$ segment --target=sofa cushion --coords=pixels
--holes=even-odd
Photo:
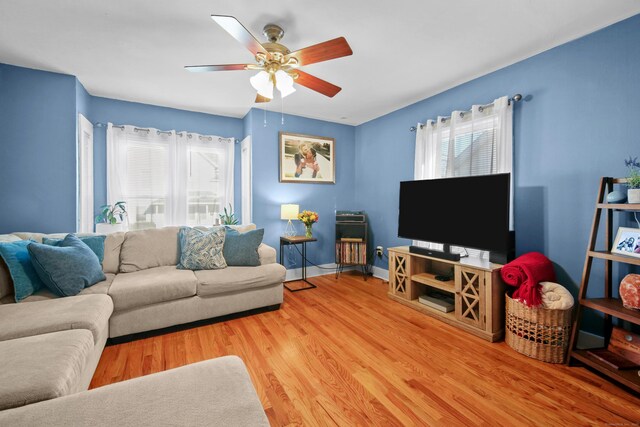
[[[196,295],[196,287],[197,281],[193,271],[189,270],[180,270],[173,266],[163,266],[131,273],[121,273],[116,276],[109,289],[109,294],[113,300],[115,309],[119,311],[192,296]]]
[[[260,261],[260,265],[264,265],[278,262],[276,261],[276,250],[272,247],[263,243],[258,247],[258,253]]]
[[[88,236],[78,236],[78,238],[90,248],[94,252],[98,259],[101,264],[104,258],[104,244],[106,236],[104,235],[90,235]],[[60,246],[64,239],[65,238],[53,238],[44,236],[42,242],[44,245]]]
[[[108,290],[116,275],[112,274],[105,273],[105,280],[98,283],[90,287],[84,289],[77,295],[82,295],[101,294],[108,295]],[[21,301],[21,303],[33,302],[38,301],[54,299],[61,298],[45,288],[44,288]]]
[[[16,304],[6,304],[0,306],[0,341],[73,329],[85,329],[91,331],[94,337],[94,342],[98,341],[101,333],[108,324],[113,308],[112,299],[107,295],[77,295],[79,296]]]
[[[283,282],[287,270],[281,264],[270,264],[254,267],[230,267],[220,270],[203,270],[193,272],[198,280],[197,290],[198,296],[208,296],[225,293],[239,291],[251,288],[257,288]]]
[[[44,236],[48,235],[44,233],[24,232],[14,232],[16,233],[11,233],[16,236],[22,240],[30,240],[35,241],[41,243]],[[49,237],[54,237],[57,235],[49,235]],[[61,236],[64,237],[64,235]]]
[[[99,294],[108,295],[108,291],[112,283],[116,276],[115,274],[105,273],[105,280],[97,283],[96,284],[82,290],[78,295],[86,295]]]
[[[77,236],[69,233],[57,247],[33,242],[29,244],[28,248],[33,266],[44,283],[55,294],[61,296],[71,296],[76,295],[83,289],[106,279],[101,264],[96,254]]]
[[[235,230],[241,233],[247,232],[253,230],[254,230],[258,227],[253,223],[252,223],[247,224],[229,225],[224,225],[224,226]],[[205,231],[210,229],[210,227],[199,225],[200,226],[196,226],[192,227],[194,228]]]
[[[91,332],[83,329],[56,332],[4,341],[0,342],[0,358],[2,365],[0,372],[0,411],[66,395],[73,392],[84,371],[94,347],[94,342]]]
[[[260,265],[258,249],[262,242],[264,234],[264,229],[253,230],[241,233],[231,228],[227,228],[224,242],[223,255],[228,266],[256,266]]]
[[[104,258],[102,262],[103,271],[106,273],[118,273],[119,271],[121,247],[125,238],[125,232],[117,232],[115,233],[111,233],[107,235],[104,244]]]
[[[121,247],[120,256],[120,263],[119,272],[128,273],[163,266],[174,266],[178,264],[179,260],[179,251],[178,234],[180,227],[166,227],[158,229],[150,229],[127,232]]]
[[[113,384],[53,400],[46,401],[25,407],[0,412],[0,424],[14,427],[35,426],[60,427],[83,426],[101,427],[114,426],[184,426],[197,427],[214,426],[237,427],[269,427],[269,422],[246,369],[241,360],[235,356],[225,356]]]
[[[27,241],[10,242],[0,243],[0,255],[5,263],[10,274],[14,289],[14,294],[17,303],[45,286],[32,264],[28,246],[33,242]]]

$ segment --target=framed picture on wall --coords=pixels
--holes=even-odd
[[[279,137],[279,182],[296,183],[326,183],[335,184],[335,139],[326,137],[280,132]]]
[[[632,256],[640,258],[640,229],[636,228],[619,227],[611,252],[624,255]]]

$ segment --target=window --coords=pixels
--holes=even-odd
[[[146,141],[132,137],[125,149],[126,166],[124,170],[122,193],[120,199],[126,201],[129,223],[136,228],[146,228],[161,227],[167,225],[167,219],[165,213],[165,206],[167,205],[169,176],[168,160],[169,144],[165,141]],[[112,203],[119,201],[114,199]]]
[[[455,141],[453,147],[449,147],[451,130],[447,129],[442,132],[442,140],[440,177],[453,176],[460,176],[481,175],[497,173],[496,152],[496,134],[493,120],[488,119],[471,122],[471,114],[466,114],[467,119],[463,118],[455,130]]]
[[[469,112],[453,111],[450,118],[437,117],[437,120],[429,120],[425,125],[417,127],[414,175],[415,180],[500,173],[512,173],[512,152],[513,148],[512,127],[512,108],[507,97],[497,99],[489,106],[474,105]],[[430,243],[414,241],[414,245],[440,249],[440,245]],[[511,218],[510,223],[513,230],[513,174],[512,174],[511,195]]]
[[[79,114],[78,121],[77,173],[78,178],[77,183],[77,231],[84,233],[93,232],[94,228],[94,194],[93,163],[93,125],[81,114]]]
[[[484,107],[476,105],[468,112],[454,111],[449,119],[440,117],[436,120],[430,120],[418,130],[416,137],[415,179],[429,179],[458,176],[464,176],[512,172],[512,109],[506,96],[498,99],[490,106]]]
[[[222,177],[226,175],[226,163],[224,150],[200,146],[190,146],[189,151],[189,172],[187,190],[188,219],[187,217],[187,225],[198,225],[213,224],[226,205],[226,199],[220,196],[225,193],[225,183]]]
[[[233,204],[233,140],[212,136],[206,136],[182,132],[141,129],[128,126],[118,127],[108,124],[108,199],[110,204],[122,200],[127,203],[129,225],[131,229],[155,228],[170,225],[212,225],[225,205]]]

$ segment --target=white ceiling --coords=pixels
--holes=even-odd
[[[332,99],[298,86],[298,91],[284,100],[284,112],[348,124],[362,123],[611,24],[640,12],[640,2],[635,0],[394,0],[328,0],[314,1],[292,0],[251,1],[247,0],[109,0],[0,0],[0,62],[75,75],[93,95],[242,118],[253,105],[255,93],[249,83],[250,71],[231,71],[211,73],[188,73],[183,65],[218,64],[252,62],[252,55],[208,17],[212,14],[234,15],[262,42],[262,26],[271,22],[281,25],[286,33],[282,43],[293,50],[344,35],[354,51],[352,56],[304,67],[305,71],[343,87],[342,91]],[[279,100],[269,108],[281,110]]]

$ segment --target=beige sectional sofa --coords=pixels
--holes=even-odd
[[[0,410],[8,409],[87,390],[108,337],[109,319],[113,309],[112,300],[106,295],[84,295],[47,301],[3,305],[0,309],[0,356],[3,368],[0,372]]]
[[[105,241],[105,253],[102,265],[106,280],[83,290],[78,296],[59,298],[44,289],[18,303],[14,302],[12,283],[4,262],[0,259],[0,356],[4,368],[0,372],[0,425],[5,420],[21,420],[25,426],[29,420],[45,420],[51,408],[58,408],[52,420],[74,420],[74,405],[90,402],[97,407],[85,424],[99,425],[100,411],[103,393],[121,393],[122,389],[114,385],[111,391],[77,393],[87,390],[108,337],[113,338],[260,308],[279,307],[283,299],[284,267],[276,263],[275,249],[263,244],[259,248],[260,265],[255,267],[229,267],[219,270],[201,271],[181,270],[176,267],[179,261],[178,226],[159,229],[110,234]],[[0,242],[27,239],[41,241],[45,235],[34,233],[16,233],[0,236]],[[166,381],[161,378],[144,380],[138,387],[140,392],[160,386]],[[116,406],[127,404],[127,400],[113,396],[107,399]],[[138,400],[148,407],[154,397],[140,395]],[[211,375],[220,374],[223,364],[213,369],[204,369]],[[170,390],[174,374],[167,374],[166,391]],[[143,418],[132,417],[130,425],[140,425]],[[245,376],[237,377],[241,383],[249,378]],[[57,399],[74,394],[75,398]],[[71,414],[59,419],[62,412]],[[258,399],[259,412],[264,416]],[[58,234],[47,237],[62,237]]]
[[[102,265],[106,280],[83,290],[81,294],[106,294],[112,298],[114,309],[109,321],[109,337],[113,338],[221,316],[259,308],[276,307],[282,303],[285,268],[276,262],[276,250],[262,243],[258,250],[261,265],[254,267],[229,267],[219,270],[194,271],[176,269],[179,262],[178,226],[164,228],[109,234],[105,241],[105,253]],[[5,266],[0,260],[0,303],[13,303],[13,289]],[[42,237],[63,237],[61,234],[46,235],[35,233],[15,233],[11,235],[0,236],[0,241],[27,239],[42,241]],[[44,288],[20,303],[57,299],[52,293]],[[255,229],[255,224],[239,228],[243,231]]]
[[[104,427],[174,426],[205,427],[217,426],[232,427],[268,427],[269,423],[243,362],[236,356],[226,356],[158,373],[59,398],[0,412],[0,425],[16,427],[70,427],[81,426]]]

